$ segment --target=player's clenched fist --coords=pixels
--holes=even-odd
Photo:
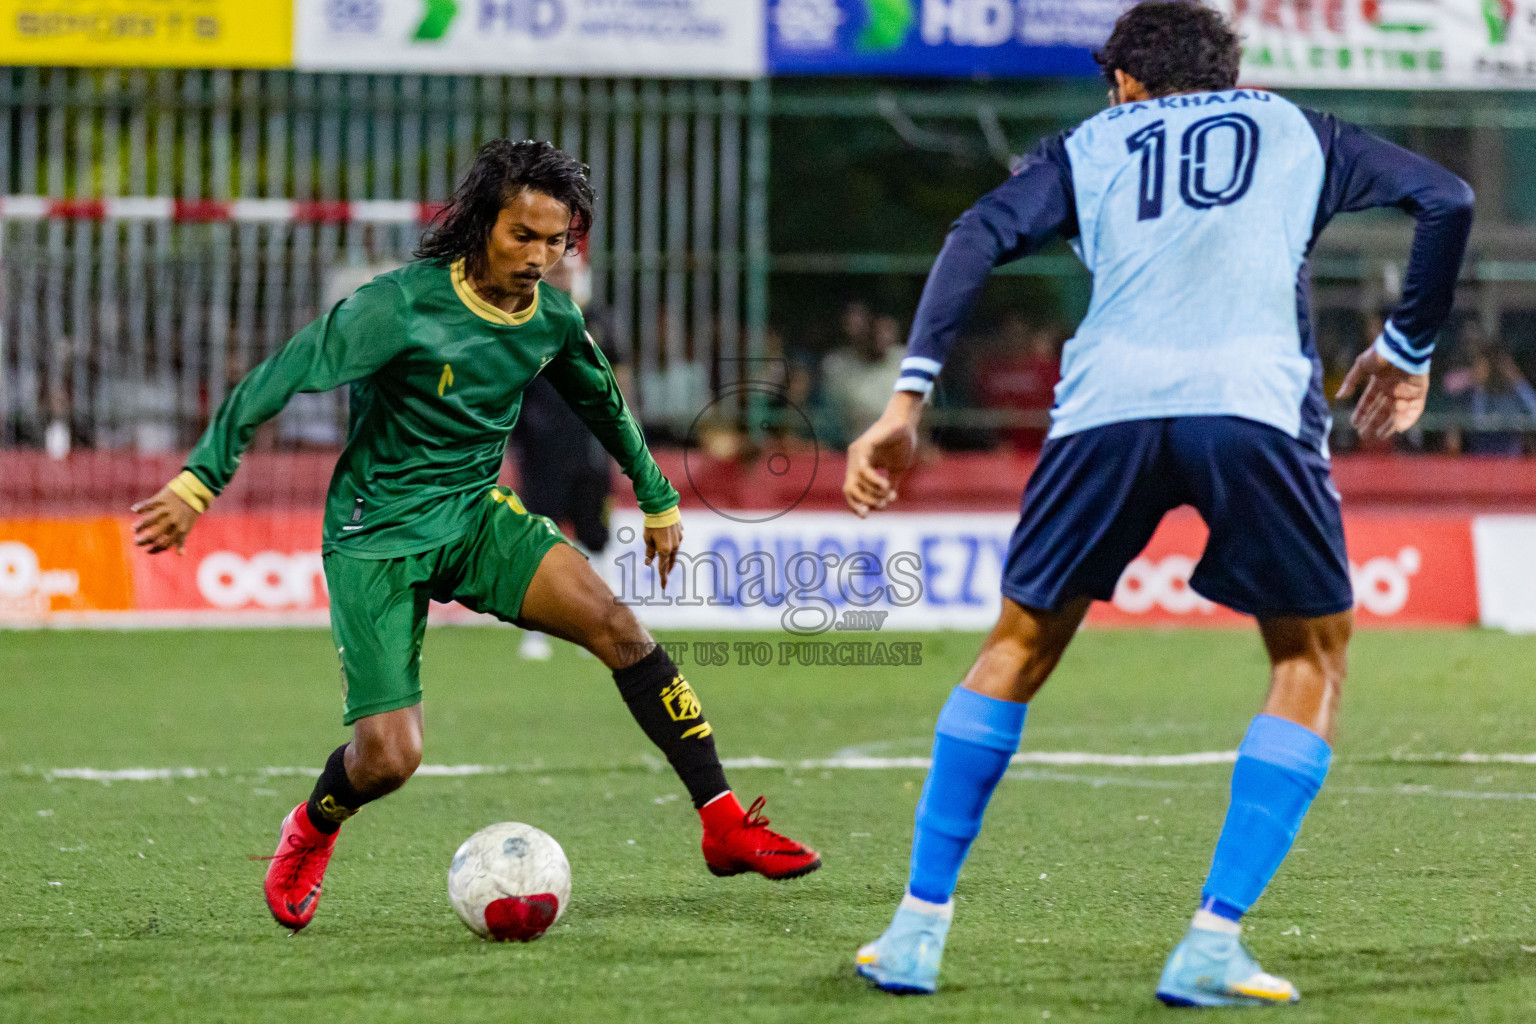
[[[884,415],[849,447],[843,495],[851,510],[862,519],[870,512],[885,508],[898,497],[896,487],[914,461],[917,445],[917,424],[920,419],[923,401],[922,396],[909,392],[897,392],[892,396]]]

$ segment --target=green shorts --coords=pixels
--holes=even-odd
[[[513,622],[520,612],[525,593],[546,553],[565,539],[551,519],[528,513],[515,493],[494,487],[477,506],[473,521],[463,536],[439,548],[403,557],[369,560],[333,553],[324,555],[333,637],[340,658],[344,725],[358,719],[415,705],[421,701],[420,664],[429,600],[456,601],[475,611]]]

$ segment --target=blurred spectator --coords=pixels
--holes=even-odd
[[[1467,360],[1466,366],[1446,373],[1441,386],[1454,405],[1450,407],[1467,421],[1447,431],[1446,447],[1449,452],[1507,457],[1523,455],[1526,447],[1524,431],[1510,428],[1511,421],[1526,420],[1536,426],[1536,392],[1507,351],[1485,342],[1476,321],[1469,321],[1463,330],[1461,343]],[[1482,429],[1479,423],[1488,424],[1491,429]]]
[[[761,380],[772,395],[767,402],[774,433],[780,442],[792,446],[798,441],[814,440],[818,434],[811,405],[815,361],[801,350],[787,349],[782,332],[771,327],[766,333],[764,358],[761,370],[755,374],[754,379]]]
[[[174,380],[167,375],[156,380],[146,379],[135,384],[130,382],[127,388],[127,416],[131,424],[134,447],[142,454],[167,454],[177,449],[177,396]]]
[[[844,306],[841,319],[841,337],[836,347],[857,350],[862,350],[869,345],[873,329],[874,318],[869,308],[863,301],[855,299],[850,301]]]
[[[1010,315],[1002,325],[994,355],[979,366],[976,375],[976,390],[984,408],[1039,415],[1043,425],[1054,403],[1054,389],[1060,377],[1060,353],[1067,332],[1058,324],[1031,327],[1021,316]],[[1004,442],[1021,450],[1039,450],[1046,436],[1047,426],[1036,427],[1016,427],[1003,432]]]
[[[635,377],[647,426],[668,440],[682,441],[697,417],[713,404],[710,361],[694,351],[697,340],[689,328],[685,309],[673,310],[663,303],[657,310],[656,338],[660,341],[647,361],[642,355]],[[682,346],[679,352],[668,339],[679,322],[682,329]],[[644,337],[636,352],[645,352]]]
[[[62,385],[49,387],[48,402],[49,421],[44,433],[44,446],[49,457],[55,460],[64,460],[68,455],[72,446],[72,435],[69,416],[70,411],[68,394]]]
[[[848,443],[879,417],[886,407],[899,372],[904,350],[901,322],[888,314],[874,317],[867,332],[860,329],[868,319],[868,309],[856,302],[846,307],[843,320],[846,346],[831,353],[822,362],[822,390],[834,427],[841,432],[840,443]]]

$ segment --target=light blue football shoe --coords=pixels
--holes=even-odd
[[[1156,992],[1157,998],[1169,1006],[1221,1007],[1282,1005],[1297,1002],[1301,995],[1289,981],[1265,973],[1246,951],[1237,933],[1192,925],[1186,936],[1169,957]]]
[[[860,948],[856,956],[857,972],[884,991],[896,994],[930,994],[935,991],[945,942],[953,915],[954,901],[939,905],[920,900],[908,893],[901,902],[889,927],[877,940]]]

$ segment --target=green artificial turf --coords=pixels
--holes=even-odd
[[[434,630],[426,647],[427,763],[507,766],[505,774],[420,778],[346,825],[314,925],[292,938],[267,917],[259,885],[281,816],[308,792],[309,779],[264,769],[319,766],[342,738],[335,660],[325,632],[0,633],[0,1020],[9,1021],[1139,1021],[1175,1017],[1151,998],[1163,959],[1192,912],[1225,804],[1228,767],[1021,767],[1001,786],[964,876],[939,996],[898,999],[868,990],[852,973],[853,950],[881,932],[900,893],[921,771],[742,767],[731,774],[744,799],[766,793],[774,825],[819,847],[826,867],[799,882],[712,878],[703,868],[687,796],[634,726],[601,666],[561,643],[550,663],[521,662],[508,630]],[[1299,1007],[1256,1013],[1299,1021],[1525,1021],[1536,1019],[1536,765],[1435,763],[1433,754],[1536,752],[1536,640],[1481,632],[1371,633],[1357,641],[1335,768],[1288,862],[1249,920],[1250,943],[1266,969],[1293,978],[1305,996]],[[1262,697],[1264,659],[1248,633],[1094,632],[1082,636],[1030,714],[1025,750],[1157,754],[1233,749]],[[688,668],[727,758],[821,759],[844,753],[899,757],[925,754],[937,709],[976,648],[974,635],[902,636],[923,645],[921,668]],[[480,826],[506,819],[535,823],[562,841],[575,871],[571,908],[546,938],[529,945],[485,945],[462,927],[446,904],[445,873],[455,847]],[[53,768],[204,768],[205,777],[108,784],[54,777]],[[778,642],[768,634],[672,638]]]

